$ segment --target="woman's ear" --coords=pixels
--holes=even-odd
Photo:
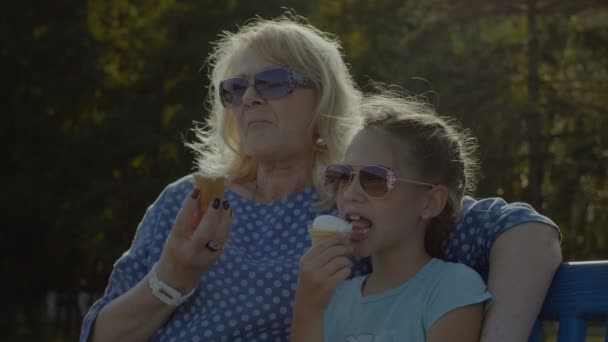
[[[429,220],[437,216],[441,213],[445,206],[447,202],[449,194],[449,191],[447,187],[443,185],[437,185],[432,188],[426,192],[424,206],[422,211],[420,215],[423,220]]]

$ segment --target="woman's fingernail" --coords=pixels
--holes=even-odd
[[[192,192],[191,194],[191,198],[195,199],[199,199],[198,198],[200,194],[200,190],[195,188]]]
[[[215,198],[212,204],[212,206],[214,209],[218,209],[220,206],[221,201],[220,200],[219,198]]]
[[[230,207],[230,205],[228,201],[226,199],[222,204],[222,206],[224,210],[228,210]]]

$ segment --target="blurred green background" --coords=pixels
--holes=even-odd
[[[527,201],[558,223],[562,230],[565,260],[608,259],[608,2],[604,0],[528,0],[524,1],[474,0],[359,0],[226,1],[190,0],[94,0],[12,1],[5,4],[0,25],[3,44],[0,51],[6,108],[2,128],[8,160],[4,164],[8,169],[1,259],[3,304],[0,313],[0,339],[12,341],[51,341],[76,340],[84,309],[103,291],[113,262],[125,251],[145,210],[166,185],[193,170],[193,155],[183,147],[183,141],[192,139],[193,121],[202,121],[206,114],[203,100],[207,90],[205,58],[221,30],[232,30],[256,14],[268,19],[284,12],[283,5],[309,18],[312,24],[341,38],[349,65],[362,88],[372,80],[396,84],[414,93],[424,93],[442,114],[455,116],[479,138],[482,173],[477,196],[501,196],[510,201]]]

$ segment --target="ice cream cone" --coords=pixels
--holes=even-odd
[[[313,245],[314,246],[326,239],[340,234],[347,234],[351,232],[352,228],[351,224],[345,221],[338,217],[330,215],[321,215],[316,218],[311,226],[310,226],[308,231]]]

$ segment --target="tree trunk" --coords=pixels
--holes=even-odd
[[[527,43],[528,63],[527,87],[528,93],[528,108],[526,120],[529,146],[528,169],[528,186],[527,190],[528,198],[528,202],[538,210],[542,210],[542,188],[544,168],[544,162],[542,153],[541,116],[538,106],[539,88],[540,87],[538,74],[539,54],[539,47],[537,25],[537,4],[536,0],[527,0],[527,9],[528,39]]]

